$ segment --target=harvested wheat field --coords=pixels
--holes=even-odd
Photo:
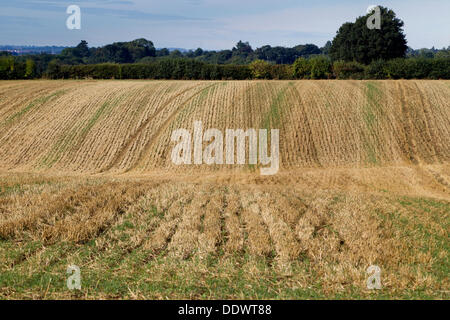
[[[0,81],[0,299],[40,298],[185,299],[292,299],[329,298],[448,299],[450,290],[449,272],[450,190],[450,81],[68,81]],[[171,158],[173,131],[182,128],[192,132],[194,121],[202,121],[204,129],[279,129],[280,166],[277,175],[260,176],[260,165],[174,165]],[[70,291],[66,285],[68,265],[80,266],[82,289]],[[381,290],[368,290],[366,269],[373,264],[381,268]]]

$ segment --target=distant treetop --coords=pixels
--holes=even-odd
[[[357,18],[354,23],[347,22],[340,27],[332,43],[330,50],[330,55],[333,60],[355,61],[366,64],[379,59],[388,60],[396,58],[405,57],[407,49],[407,42],[403,30],[404,24],[402,20],[398,19],[393,11],[384,7],[380,7],[381,15],[381,29],[369,29],[367,26],[367,21],[371,14]]]

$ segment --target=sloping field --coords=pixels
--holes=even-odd
[[[450,170],[450,81],[53,81],[0,81],[0,298],[262,298],[275,299],[328,298],[449,298]],[[192,131],[194,121],[202,121],[204,129],[280,129],[280,172],[272,176],[261,176],[256,165],[173,165],[170,155],[175,144],[170,141],[172,131],[181,128]],[[66,286],[66,267],[72,264],[80,266],[83,289],[70,292]],[[372,264],[381,267],[382,290],[367,290],[367,270]]]
[[[285,170],[301,167],[325,168],[340,166],[355,167],[444,163],[450,161],[450,90],[448,81],[309,81],[287,82],[250,81],[246,82],[148,81],[70,81],[66,82],[37,81],[33,82],[0,82],[0,168],[27,171],[44,171],[49,170],[88,173],[138,171],[151,171],[155,169],[175,169],[170,157],[174,144],[170,140],[172,131],[181,128],[192,130],[194,120],[202,121],[204,128],[230,129],[267,128],[280,129],[280,145],[281,167]]]

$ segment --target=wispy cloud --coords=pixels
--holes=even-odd
[[[340,25],[347,21],[354,21],[356,17],[364,14],[372,0],[362,0],[357,2],[353,0],[276,0],[122,0],[70,0],[66,1],[46,0],[0,0],[0,7],[2,18],[0,22],[0,43],[33,44],[51,43],[56,44],[75,45],[81,38],[96,46],[116,41],[123,41],[143,37],[150,39],[159,47],[175,47],[216,49],[231,48],[239,39],[249,41],[254,47],[267,44],[291,46],[308,42],[320,45],[333,38]],[[377,4],[383,5],[393,9],[405,22],[405,31],[410,45],[414,47],[448,46],[450,25],[448,14],[450,10],[450,0],[430,0],[426,2],[419,0],[377,0]],[[78,4],[82,10],[82,30],[68,31],[65,26],[66,7],[71,4]]]
[[[109,16],[128,19],[134,20],[173,21],[204,21],[209,19],[192,17],[164,14],[157,14],[146,12],[134,10],[113,9],[88,7],[83,9],[83,13],[90,15],[101,16]]]
[[[0,19],[1,23],[0,26],[2,25],[6,27],[6,26],[11,25],[21,25],[31,27],[40,27],[43,25],[40,21],[40,19],[32,18],[25,16],[10,16],[0,15]]]

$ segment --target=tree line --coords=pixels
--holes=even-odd
[[[290,80],[297,79],[450,79],[450,58],[438,58],[434,59],[416,58],[405,59],[401,58],[393,59],[388,61],[378,60],[366,65],[356,62],[337,61],[333,62],[325,57],[320,56],[309,59],[299,58],[291,65],[272,64],[262,60],[257,60],[248,65],[227,65],[211,64],[184,58],[160,60],[148,63],[122,64],[66,65],[56,65],[48,70],[46,77],[52,79],[163,79],[186,80],[235,80],[258,79]]]

